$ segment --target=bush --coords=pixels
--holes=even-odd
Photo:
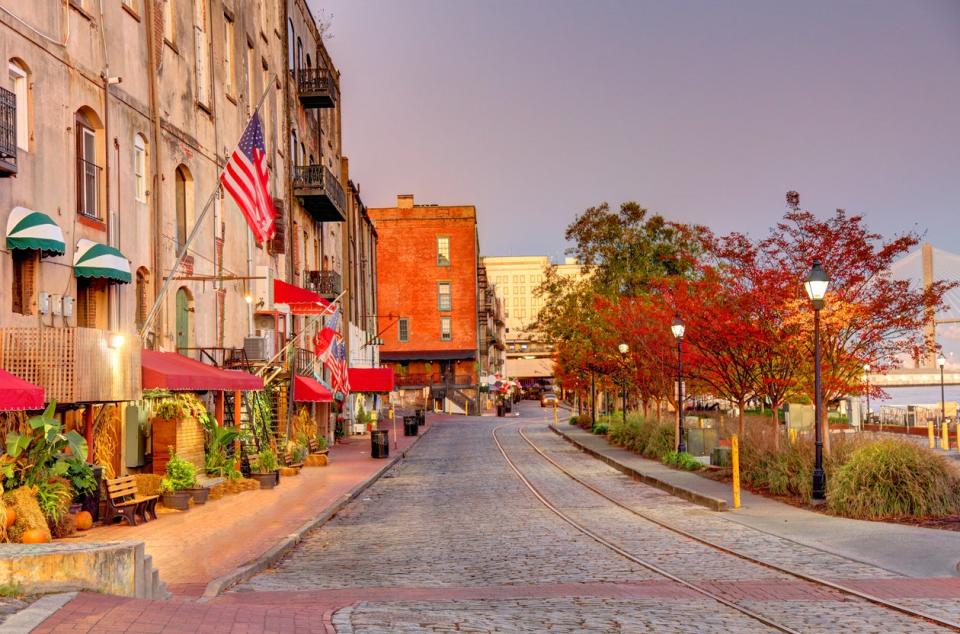
[[[278,459],[275,453],[269,448],[265,448],[257,454],[255,458],[251,462],[251,467],[255,473],[266,474],[276,471],[279,467]]]
[[[570,417],[568,422],[569,424],[574,426],[578,425],[579,420],[579,416],[574,415]]]
[[[960,512],[960,473],[942,457],[913,443],[896,440],[881,440],[861,447],[852,452],[848,460],[828,481],[828,505],[831,510],[849,517],[872,519],[908,517],[939,517]]]
[[[599,422],[592,427],[592,433],[598,435],[606,435],[609,429],[609,425],[605,422]]]
[[[160,485],[160,491],[164,492],[179,491],[195,487],[196,483],[196,467],[192,464],[181,458],[171,451],[170,457],[166,467],[166,477],[163,478]]]
[[[663,455],[661,459],[664,464],[681,469],[692,471],[699,470],[703,465],[693,455],[686,452],[668,451]]]

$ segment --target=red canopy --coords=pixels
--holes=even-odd
[[[356,368],[350,367],[348,373],[351,392],[367,393],[390,392],[394,390],[394,372],[392,368]]]
[[[162,352],[144,349],[141,354],[142,374],[142,387],[146,389],[159,388],[175,391],[225,391],[258,390],[263,389],[263,378],[242,371],[220,369],[189,358],[174,352]]]
[[[331,304],[318,294],[303,288],[274,279],[274,303],[287,304],[293,314],[318,314],[324,311]]]
[[[294,382],[294,402],[322,402],[329,403],[334,401],[334,397],[330,390],[317,381],[308,377],[296,376]]]
[[[0,411],[38,410],[44,408],[44,389],[5,371],[0,369]]]

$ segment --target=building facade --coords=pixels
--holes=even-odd
[[[377,249],[379,265],[377,279],[378,331],[383,340],[379,359],[395,369],[397,385],[406,405],[418,404],[448,411],[476,411],[480,368],[479,295],[480,268],[476,208],[470,205],[453,206],[417,205],[412,195],[398,195],[396,207],[368,209],[378,235]]]
[[[105,406],[140,399],[140,349],[171,351],[213,363],[224,361],[222,349],[243,350],[266,361],[295,335],[304,350],[323,321],[274,303],[273,280],[285,281],[340,300],[350,265],[346,163],[341,147],[339,77],[305,0],[145,0],[38,2],[0,1],[0,52],[9,70],[0,84],[0,227],[7,231],[0,253],[0,366],[40,385],[63,407],[95,413]],[[218,185],[219,176],[255,110],[260,116],[269,174],[268,188],[278,215],[276,236],[257,245],[238,206]],[[161,298],[161,286],[189,240],[182,263]],[[70,351],[55,364],[38,356],[42,350]],[[358,292],[372,298],[375,279],[368,271]],[[361,241],[369,254],[373,240],[369,220]],[[339,325],[349,347],[348,327],[349,315]],[[48,243],[36,243],[36,223]],[[329,406],[313,413],[329,420]]]

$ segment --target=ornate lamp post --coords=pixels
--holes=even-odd
[[[815,373],[815,465],[813,473],[812,494],[814,500],[825,500],[825,474],[823,468],[823,438],[822,419],[823,413],[821,371],[821,356],[819,330],[820,316],[820,311],[824,306],[824,300],[830,281],[819,260],[815,260],[804,284],[805,289],[814,309],[814,351]]]
[[[678,397],[677,399],[678,433],[677,452],[686,452],[686,448],[683,431],[683,404],[684,400],[683,389],[682,350],[682,341],[685,331],[685,327],[678,313],[675,317],[671,326],[671,331],[677,341],[677,374]]]
[[[627,377],[626,372],[627,354],[629,351],[629,346],[625,343],[620,343],[618,346],[618,350],[621,356],[621,359],[624,371],[624,375],[622,383],[622,412],[624,425],[626,424],[627,416]]]
[[[870,393],[869,374],[871,370],[871,367],[869,363],[864,365],[864,370],[866,393],[866,423],[869,424],[870,422]]]
[[[941,417],[940,415],[941,425],[946,424],[945,407],[944,377],[944,370],[946,363],[945,357],[941,354],[937,359],[936,363],[940,371],[941,402]]]

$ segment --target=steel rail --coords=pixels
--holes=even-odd
[[[743,607],[708,590],[674,575],[654,564],[639,558],[602,537],[576,521],[552,504],[527,478],[508,455],[497,436],[496,431],[513,423],[507,423],[496,427],[492,431],[493,439],[508,465],[517,475],[524,484],[543,505],[561,519],[585,535],[623,557],[651,571],[700,594],[705,596],[742,614],[774,629],[789,634],[799,634],[798,631],[778,623],[758,613]]]
[[[520,436],[534,451],[560,471],[574,481],[621,508],[656,525],[714,549],[775,571],[858,598],[874,604],[960,633],[960,623],[938,617],[868,593],[798,571],[761,560],[735,549],[721,545],[696,535],[679,527],[638,510],[619,501],[578,477],[548,456],[528,438],[518,425],[517,430]]]

